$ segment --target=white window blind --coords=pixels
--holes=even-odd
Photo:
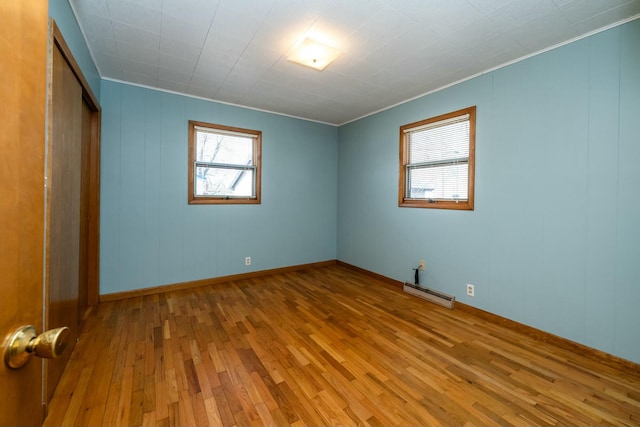
[[[468,113],[458,116],[403,130],[407,139],[408,161],[406,165],[406,176],[405,199],[463,201],[468,200],[470,136],[470,117]]]

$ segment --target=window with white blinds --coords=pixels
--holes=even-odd
[[[189,126],[189,204],[216,203],[260,203],[260,172],[261,132],[250,130],[190,121]]]
[[[401,157],[400,170],[399,206],[473,210],[473,197],[475,138],[475,106],[465,109],[402,126],[400,130]]]

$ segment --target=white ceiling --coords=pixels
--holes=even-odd
[[[605,27],[640,15],[640,0],[70,0],[98,69],[102,77],[333,124],[342,124]],[[304,33],[323,34],[324,40],[343,51],[342,55],[322,73],[287,61],[292,47]]]

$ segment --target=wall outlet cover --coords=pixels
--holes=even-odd
[[[467,289],[466,291],[467,295],[472,297],[475,296],[475,289],[474,285],[470,284],[467,284]]]

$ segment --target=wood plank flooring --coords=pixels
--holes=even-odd
[[[313,269],[101,304],[87,320],[51,403],[45,426],[260,426],[264,425],[293,426],[356,425],[360,426],[491,425],[609,425],[640,426],[640,371],[618,370],[456,310],[449,310],[409,295],[368,276],[338,265]]]

